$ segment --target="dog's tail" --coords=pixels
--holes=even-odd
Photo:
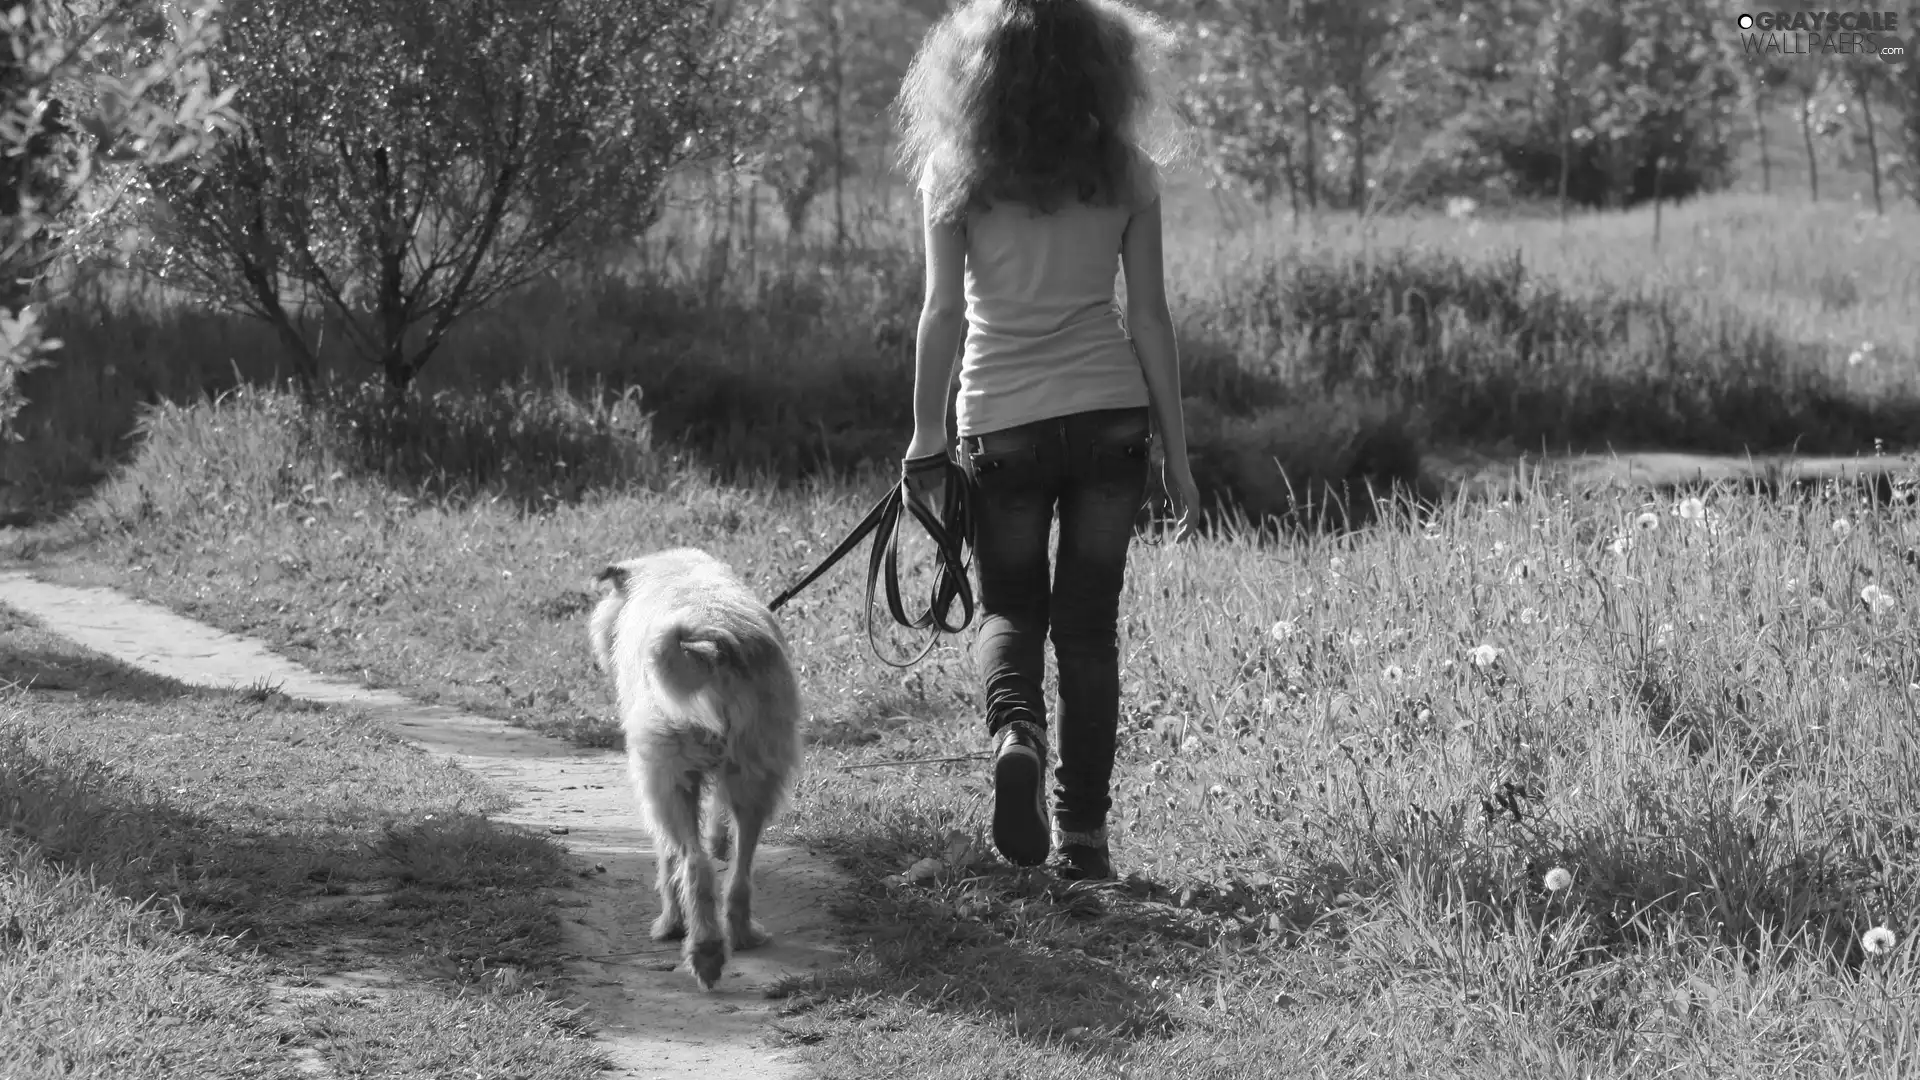
[[[685,621],[668,625],[656,640],[654,654],[656,671],[667,689],[684,699],[692,697],[712,684],[724,669],[742,669],[747,665],[742,642],[734,633],[721,628]]]
[[[715,682],[725,670],[748,671],[754,660],[749,645],[731,630],[691,618],[679,619],[660,627],[648,650],[651,666],[662,687],[679,699],[691,699]],[[617,564],[606,567],[595,577],[598,583],[611,585],[611,589],[595,614],[590,629],[595,661],[602,670],[612,669],[613,630],[628,594],[629,570]]]

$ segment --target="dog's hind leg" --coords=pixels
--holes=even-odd
[[[770,807],[762,799],[729,799],[734,821],[734,850],[726,889],[726,913],[729,937],[735,950],[751,949],[768,943],[772,937],[761,924],[752,917],[753,865],[760,837],[770,815]]]
[[[679,907],[687,922],[683,954],[703,990],[713,988],[729,955],[726,936],[719,920],[715,869],[702,843],[699,824],[701,786],[697,776],[662,768],[649,771],[648,788],[662,797],[652,804],[658,808],[655,821],[661,858],[673,860],[673,883],[678,885]]]
[[[706,863],[700,843],[698,810],[701,791],[699,774],[688,774],[673,767],[665,756],[636,760],[635,777],[654,842],[661,913],[651,927],[651,938],[659,942],[686,937],[690,922],[697,931],[701,916],[693,901],[699,890],[688,890],[688,876],[698,871],[692,864],[694,856]],[[717,921],[711,913],[712,889],[710,885],[708,924]],[[712,877],[711,865],[705,865],[708,879]]]
[[[657,889],[662,911],[652,925],[650,932],[651,939],[658,942],[680,939],[686,935],[686,924],[681,905],[678,877],[680,860],[669,844],[661,843],[656,837]]]
[[[728,823],[729,808],[724,790],[716,784],[706,806],[705,831],[707,848],[712,858],[725,861],[731,857],[731,841]]]

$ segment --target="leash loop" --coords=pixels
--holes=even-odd
[[[819,565],[767,605],[774,612],[837,564],[872,533],[865,594],[867,636],[874,655],[889,666],[905,669],[920,663],[937,644],[937,635],[909,660],[897,661],[883,654],[872,622],[875,595],[884,589],[889,614],[896,623],[908,629],[957,634],[972,622],[975,607],[970,580],[970,552],[971,526],[968,488],[963,470],[944,454],[905,461],[901,478]],[[925,609],[917,616],[908,616],[899,581],[899,534],[903,508],[933,541],[940,565]],[[945,473],[944,498],[937,514],[910,495],[906,476],[937,468]],[[962,608],[958,621],[952,620],[952,607],[957,600]]]

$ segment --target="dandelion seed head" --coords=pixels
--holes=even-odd
[[[1544,885],[1550,892],[1557,892],[1567,889],[1572,884],[1572,875],[1565,867],[1554,867],[1545,874]]]
[[[1677,504],[1675,512],[1681,519],[1698,522],[1704,521],[1706,517],[1706,506],[1703,500],[1698,497],[1688,497]]]
[[[1633,546],[1632,536],[1622,534],[1614,537],[1608,545],[1608,549],[1611,554],[1618,556],[1624,556]]]
[[[1291,620],[1283,619],[1274,622],[1269,631],[1269,635],[1275,642],[1284,642],[1293,637],[1296,632],[1296,624]]]
[[[1404,679],[1404,673],[1398,665],[1389,665],[1383,670],[1382,675],[1383,680],[1389,684],[1398,684]]]
[[[1877,584],[1869,584],[1862,589],[1860,595],[1861,599],[1873,614],[1877,615],[1882,614],[1892,609],[1895,604],[1895,597]]]
[[[1833,521],[1830,526],[1830,529],[1835,536],[1843,539],[1849,536],[1852,530],[1851,524],[1847,519],[1841,518]]]
[[[1633,526],[1637,531],[1650,532],[1658,529],[1660,525],[1660,519],[1657,514],[1650,512],[1643,512],[1634,519]]]
[[[1861,940],[1864,951],[1870,955],[1881,955],[1891,951],[1897,944],[1897,937],[1893,931],[1885,925],[1873,927],[1864,933]]]
[[[1521,610],[1518,617],[1521,624],[1526,625],[1530,625],[1541,619],[1539,615],[1532,607],[1526,607]]]
[[[1482,644],[1470,650],[1469,657],[1473,664],[1478,668],[1484,669],[1494,664],[1500,655],[1500,650],[1489,644]]]

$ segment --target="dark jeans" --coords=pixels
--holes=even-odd
[[[1119,702],[1118,607],[1136,514],[1144,500],[1148,475],[1149,411],[1143,407],[1082,413],[961,439],[961,462],[969,482],[981,616],[974,649],[986,690],[986,722],[991,735],[1013,720],[1026,719],[1046,729],[1043,642],[1050,634],[1059,678],[1060,713],[1053,741],[1058,753],[1054,816],[1063,829],[1087,832],[1104,824],[1110,806],[1109,787],[1115,754]],[[1048,541],[1056,512],[1061,530],[1050,576]]]

